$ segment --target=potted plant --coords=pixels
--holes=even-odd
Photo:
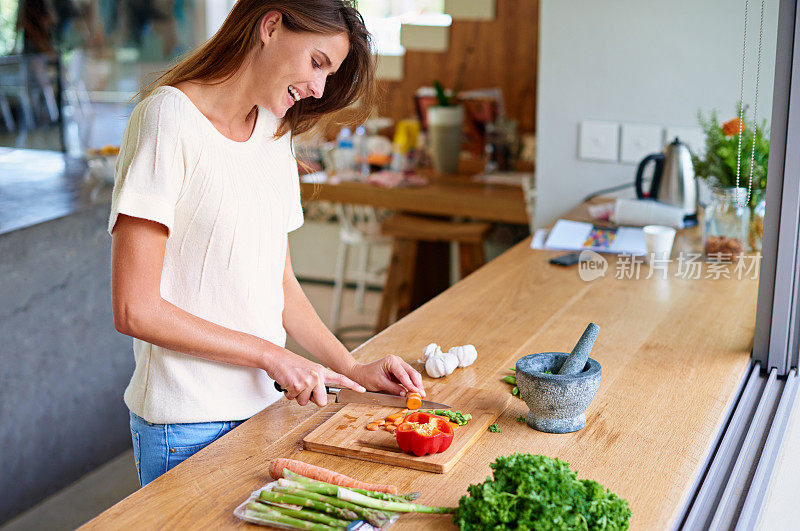
[[[715,242],[722,242],[718,238],[736,237],[729,234],[715,234],[719,232],[738,233],[737,222],[726,219],[715,219],[713,216],[736,217],[735,210],[747,196],[754,136],[755,134],[755,153],[753,159],[752,191],[747,205],[742,214],[745,234],[751,250],[760,251],[763,232],[763,222],[765,206],[764,194],[766,186],[769,143],[766,119],[759,125],[746,121],[742,122],[738,116],[745,113],[737,113],[737,117],[720,124],[716,110],[711,112],[708,119],[698,112],[698,121],[706,136],[705,153],[692,155],[696,177],[704,179],[712,190],[712,203],[706,208],[704,224],[704,243],[708,255],[710,235],[713,251]],[[736,180],[737,156],[741,129],[741,148],[738,188]]]

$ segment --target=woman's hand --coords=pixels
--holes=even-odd
[[[409,392],[416,392],[425,397],[425,393],[420,373],[398,356],[390,355],[371,363],[355,365],[349,373],[351,377],[359,382],[369,391],[386,391],[393,394],[404,396]]]
[[[290,400],[296,400],[299,405],[304,406],[310,401],[323,408],[327,403],[326,384],[338,387],[344,387],[363,393],[366,389],[349,378],[323,366],[286,350],[283,356],[276,356],[267,372],[285,391],[286,398]]]

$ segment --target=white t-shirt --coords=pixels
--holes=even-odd
[[[283,347],[287,336],[282,325],[283,297],[282,279],[285,265],[287,233],[303,225],[297,164],[291,153],[289,135],[273,139],[279,119],[260,106],[253,134],[246,142],[236,142],[222,135],[181,90],[167,86],[157,88],[133,109],[118,156],[108,229],[110,234],[119,213],[160,222],[169,229],[160,286],[161,297],[192,314],[225,327],[259,337]],[[135,371],[123,397],[130,411],[153,423],[187,423],[246,419],[282,397],[263,370],[211,361],[168,349],[134,338]]]

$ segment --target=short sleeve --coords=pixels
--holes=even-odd
[[[123,138],[115,169],[115,182],[112,198],[108,229],[111,235],[119,213],[154,221],[166,226],[170,234],[172,233],[176,205],[185,179],[186,166],[181,131],[181,114],[178,108],[179,100],[167,94],[155,94],[140,102],[133,110]]]
[[[290,196],[289,213],[287,225],[287,233],[295,230],[301,227],[304,223],[304,219],[302,207],[298,166],[294,156],[290,154],[290,184]]]

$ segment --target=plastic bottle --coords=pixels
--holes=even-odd
[[[366,134],[366,129],[363,125],[356,128],[354,142],[353,142],[355,153],[356,170],[360,172],[363,177],[368,177],[370,172],[368,160],[368,138]]]
[[[353,138],[351,130],[346,127],[341,129],[337,137],[336,164],[336,168],[337,172],[353,171],[355,167],[355,152]]]

